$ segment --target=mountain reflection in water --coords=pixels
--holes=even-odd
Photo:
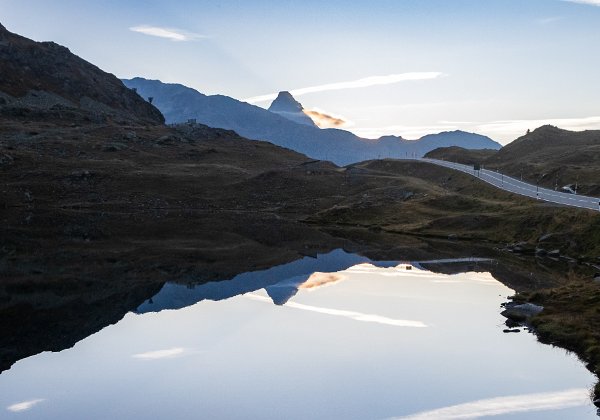
[[[465,270],[464,265],[469,265],[474,271],[476,265],[492,264],[494,260],[483,258],[462,258],[407,262],[401,263],[397,261],[373,261],[368,258],[355,254],[348,253],[340,249],[324,254],[318,254],[314,257],[306,257],[290,263],[259,271],[240,274],[229,280],[205,283],[194,287],[173,283],[166,283],[158,294],[145,302],[136,309],[137,313],[157,312],[168,309],[178,309],[189,306],[204,300],[218,301],[261,289],[265,290],[275,305],[283,305],[301,289],[310,290],[343,280],[345,276],[339,272],[360,264],[369,264],[381,268],[389,268],[401,265],[403,270],[412,269],[425,271],[428,264],[458,265],[457,271]]]
[[[572,354],[538,343],[532,334],[504,334],[500,305],[513,290],[495,280],[490,272],[499,269],[495,260],[476,258],[379,262],[338,249],[267,269],[233,276],[230,280],[193,286],[169,283],[121,320],[60,353],[44,353],[22,360],[0,376],[0,408],[6,416],[25,411],[29,419],[84,418],[88,419],[127,418],[227,419],[246,418],[277,419],[357,419],[372,418],[453,419],[516,415],[524,419],[595,419],[595,409],[585,391],[595,379]]]

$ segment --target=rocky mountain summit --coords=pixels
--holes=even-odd
[[[40,116],[77,119],[84,118],[97,122],[109,120],[136,121],[141,123],[160,124],[164,122],[163,114],[135,92],[125,87],[117,77],[102,70],[70,52],[69,49],[53,42],[37,42],[10,32],[0,24],[0,111],[0,115],[25,116],[34,114]]]
[[[304,109],[301,103],[296,100],[288,91],[283,91],[278,94],[277,98],[273,101],[268,110],[272,112],[280,115],[290,120],[300,124],[316,127],[316,125],[308,115],[304,113]]]

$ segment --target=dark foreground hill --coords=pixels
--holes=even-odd
[[[68,49],[53,42],[36,42],[10,32],[0,24],[0,115],[28,116],[43,113],[49,117],[84,118],[100,121],[110,118],[124,121],[131,120],[147,123],[161,124],[165,121],[160,112],[134,92],[124,86],[119,79],[71,53]]]

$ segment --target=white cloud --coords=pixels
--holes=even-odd
[[[537,19],[537,21],[536,22],[541,25],[548,25],[559,21],[563,19],[564,18],[556,16],[554,17],[548,17]]]
[[[574,3],[591,5],[598,6],[600,6],[600,0],[562,0],[564,1]]]
[[[169,39],[169,40],[178,42],[191,41],[206,38],[206,36],[182,30],[178,29],[153,26],[145,25],[140,25],[138,26],[130,27],[130,31],[141,33],[146,35]]]
[[[7,407],[7,410],[13,412],[19,412],[26,411],[30,409],[36,405],[46,400],[44,399],[34,399],[25,401],[17,403],[16,403]]]
[[[284,307],[309,311],[323,314],[343,317],[364,322],[371,322],[386,325],[402,327],[423,328],[428,326],[422,322],[418,321],[402,320],[394,319],[382,316],[351,311],[311,306],[292,302],[287,302]],[[271,303],[271,300],[262,296],[254,294],[246,294],[245,296],[251,299]]]
[[[172,358],[182,356],[185,352],[185,348],[172,348],[168,349],[153,351],[146,352],[132,355],[133,358],[144,360],[155,360],[168,358]]]
[[[589,390],[581,388],[557,392],[542,393],[484,399],[463,404],[456,405],[419,413],[405,417],[398,418],[405,420],[458,420],[475,419],[483,417],[548,410],[555,410],[580,406],[590,405]]]
[[[296,89],[289,92],[296,97],[312,93],[327,91],[362,88],[374,86],[394,84],[405,81],[428,80],[439,78],[445,74],[439,72],[412,72],[382,76],[373,76],[351,81],[333,83],[303,88]],[[243,100],[249,103],[255,103],[273,100],[277,97],[277,93],[268,94],[253,97]]]

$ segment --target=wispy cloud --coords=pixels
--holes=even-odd
[[[531,394],[485,399],[423,412],[397,419],[410,420],[456,420],[475,419],[483,417],[548,410],[554,410],[580,406],[590,405],[589,391],[582,388],[556,392]]]
[[[592,5],[596,6],[600,6],[600,0],[564,0],[562,1],[568,2],[582,4]]]
[[[563,19],[564,18],[557,16],[553,16],[555,17],[547,17],[541,18],[536,20],[537,23],[541,25],[549,25],[553,23],[557,22]]]
[[[427,80],[435,79],[445,75],[440,72],[412,72],[408,73],[394,74],[382,76],[372,76],[352,81],[332,83],[297,89],[290,91],[291,94],[296,97],[312,93],[327,91],[362,88],[374,86],[393,84],[406,81]],[[272,93],[253,97],[243,100],[249,103],[255,103],[273,100],[277,97],[277,93]]]
[[[7,410],[13,412],[19,412],[26,411],[30,409],[36,405],[46,400],[44,399],[31,399],[33,400],[29,400],[13,404],[7,407]]]
[[[133,358],[144,360],[154,360],[179,357],[185,354],[185,348],[171,348],[169,349],[160,350],[154,351],[150,351],[142,353],[132,355]]]
[[[394,319],[378,315],[342,310],[312,306],[291,302],[287,302],[284,307],[297,309],[319,313],[323,314],[343,317],[358,321],[377,323],[385,325],[401,327],[422,328],[428,327],[425,323],[418,321],[404,320]],[[246,294],[245,296],[251,299],[271,303],[271,300],[265,297],[255,294]]]
[[[179,42],[192,41],[202,39],[207,37],[203,35],[179,29],[154,26],[146,25],[138,25],[140,26],[129,27],[131,31],[140,33],[151,36],[168,39],[172,41]]]

